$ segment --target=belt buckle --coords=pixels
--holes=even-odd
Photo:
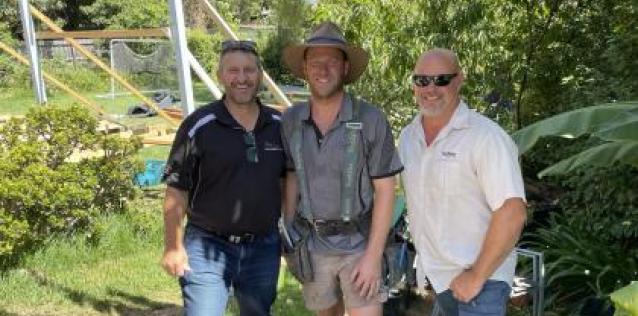
[[[254,234],[246,233],[247,234],[239,235],[230,235],[228,236],[228,240],[229,242],[234,244],[238,244],[246,242],[252,242],[255,240],[255,236]]]
[[[313,229],[314,227],[315,232],[319,233],[322,227],[327,223],[325,220],[315,219],[312,223]]]

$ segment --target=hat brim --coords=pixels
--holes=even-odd
[[[369,57],[367,52],[361,48],[347,45],[329,44],[313,43],[315,44],[308,44],[292,45],[284,48],[282,55],[282,61],[293,75],[301,79],[307,80],[304,71],[304,56],[306,49],[314,47],[328,47],[340,49],[346,54],[349,65],[349,70],[344,79],[344,83],[347,84],[354,82],[362,75],[366,68],[369,60]]]

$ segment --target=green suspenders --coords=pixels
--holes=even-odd
[[[348,222],[352,220],[352,214],[354,210],[354,204],[358,195],[356,191],[356,185],[357,177],[356,168],[359,157],[361,142],[359,135],[363,127],[363,123],[359,120],[360,102],[357,98],[351,97],[353,104],[353,108],[352,119],[345,123],[346,133],[346,147],[344,151],[343,162],[343,168],[341,176],[341,221]],[[291,151],[292,157],[295,163],[295,171],[299,184],[300,202],[299,211],[303,218],[310,222],[314,222],[314,217],[311,209],[303,157],[302,152],[303,128],[301,120],[295,120],[291,141]]]

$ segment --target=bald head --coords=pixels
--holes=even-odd
[[[452,50],[441,48],[434,48],[423,53],[419,58],[415,67],[415,74],[418,67],[426,63],[439,64],[443,67],[450,70],[446,73],[460,73],[461,69],[458,57]]]

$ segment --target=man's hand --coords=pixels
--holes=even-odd
[[[364,254],[357,262],[351,274],[351,281],[356,289],[359,290],[359,295],[362,297],[366,297],[368,300],[373,298],[379,292],[381,279],[380,277],[381,273],[381,260],[370,255]]]
[[[184,275],[185,271],[191,270],[188,264],[188,258],[186,252],[184,248],[180,248],[175,250],[165,250],[161,263],[164,270],[170,275],[176,277],[180,277]]]
[[[467,269],[460,274],[454,278],[450,284],[449,288],[452,292],[454,297],[461,302],[468,303],[479,294],[483,287],[486,280],[480,277],[471,269]]]

